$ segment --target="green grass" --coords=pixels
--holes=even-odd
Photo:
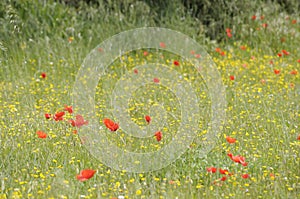
[[[146,19],[138,19],[147,9],[140,11],[125,10],[124,21],[116,20],[121,12],[83,5],[78,9],[51,2],[44,4],[23,2],[19,4],[2,3],[6,11],[1,19],[4,27],[1,31],[0,42],[0,199],[5,198],[117,198],[121,196],[128,198],[294,198],[300,198],[300,141],[296,139],[299,135],[300,67],[300,23],[299,15],[288,15],[284,12],[272,13],[269,7],[262,7],[251,14],[236,16],[235,26],[230,27],[233,33],[233,38],[227,38],[225,30],[219,33],[225,35],[224,39],[218,43],[207,39],[199,29],[195,27],[195,18],[189,18],[185,21],[180,21],[180,15],[165,14],[161,21],[157,22],[158,16],[145,15]],[[67,121],[75,116],[66,112],[65,121],[46,120],[43,114],[63,111],[64,105],[72,105],[72,91],[77,73],[86,55],[102,41],[119,32],[134,28],[155,25],[172,28],[187,34],[203,44],[217,66],[226,89],[226,119],[215,147],[204,157],[200,157],[202,139],[206,132],[210,101],[207,89],[202,79],[195,72],[188,62],[173,54],[154,50],[146,57],[143,54],[144,49],[130,53],[111,64],[106,74],[99,83],[96,94],[96,109],[100,125],[103,117],[112,117],[110,110],[110,94],[115,84],[125,71],[131,71],[137,65],[144,63],[159,62],[177,70],[192,84],[203,106],[198,135],[187,152],[171,164],[160,170],[144,173],[134,173],[111,169],[93,156],[80,141],[80,129],[78,134],[73,133],[74,128]],[[104,135],[112,142],[123,148],[140,151],[155,151],[171,141],[180,123],[179,103],[174,94],[165,87],[149,84],[135,91],[129,103],[129,111],[132,121],[141,126],[147,126],[143,118],[155,103],[164,103],[167,111],[167,124],[163,130],[163,139],[158,143],[153,136],[144,140],[129,136],[121,129],[115,132],[106,131]],[[85,182],[78,181],[75,176],[88,167],[97,171],[94,177]],[[209,173],[206,169],[211,166],[228,170],[234,174],[227,177],[226,181],[218,180],[223,176],[219,173]],[[227,155],[229,151],[236,155],[241,154],[249,164],[245,167],[232,161]],[[46,132],[48,136],[45,140],[40,138],[35,134],[39,130]],[[230,144],[225,140],[226,135],[237,139],[236,143]],[[179,60],[181,65],[177,68],[171,64],[173,60]],[[277,56],[283,50],[289,51],[290,55]],[[221,48],[225,57],[216,52],[216,48]],[[245,180],[240,176],[246,173],[251,176]],[[44,80],[40,75],[43,71],[48,75]],[[254,21],[250,19],[255,13],[258,18]],[[299,74],[293,75],[289,73],[296,69]],[[262,23],[268,23],[267,29],[262,27]],[[259,18],[262,9],[264,20]],[[274,69],[280,70],[280,74],[276,75]],[[236,78],[230,81],[232,75]]]

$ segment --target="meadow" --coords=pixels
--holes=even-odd
[[[283,9],[279,3],[269,4],[259,1],[230,19],[228,14],[235,6],[227,5],[228,12],[224,10],[224,27],[206,25],[189,13],[179,1],[169,5],[163,12],[157,7],[148,6],[150,1],[123,1],[119,4],[114,1],[98,1],[101,5],[82,3],[75,6],[51,1],[7,1],[0,2],[0,121],[0,199],[13,198],[105,198],[113,199],[140,198],[300,198],[300,132],[298,128],[300,120],[300,24],[299,9],[293,6]],[[165,167],[146,172],[132,172],[125,169],[115,169],[96,158],[85,145],[89,135],[80,131],[91,124],[92,119],[81,113],[74,103],[74,83],[79,80],[78,74],[87,55],[93,50],[102,53],[107,49],[97,48],[98,44],[121,32],[144,27],[162,27],[179,31],[197,41],[204,49],[199,55],[191,51],[191,56],[201,59],[206,53],[215,66],[225,88],[226,98],[225,116],[212,149],[203,155],[203,144],[212,128],[209,123],[212,116],[211,107],[215,99],[210,98],[211,87],[207,86],[205,79],[194,67],[192,62],[174,53],[164,50],[164,43],[159,43],[157,49],[142,48],[120,55],[106,68],[95,90],[95,105],[96,119],[101,127],[95,140],[111,142],[123,150],[145,153],[159,150],[176,138],[184,117],[179,96],[167,86],[170,82],[189,82],[200,102],[191,106],[201,110],[197,118],[187,118],[197,123],[190,128],[195,137],[181,156]],[[143,78],[149,78],[138,65],[153,64],[154,71],[159,71],[161,65],[182,75],[177,79],[160,79],[153,76],[153,80],[134,89],[127,103],[131,124],[146,129],[150,136],[143,138],[127,134],[123,123],[113,114],[112,95],[125,79],[139,74]],[[124,85],[125,93],[115,93],[122,98],[127,92]],[[152,130],[159,126],[160,134]],[[185,100],[189,102],[191,95],[186,95]]]

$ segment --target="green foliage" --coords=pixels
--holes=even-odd
[[[4,26],[0,31],[1,35],[0,39],[11,37],[11,34],[20,33],[23,38],[31,38],[49,36],[66,36],[75,25],[77,30],[84,37],[92,31],[95,33],[103,28],[119,31],[136,27],[151,26],[160,26],[171,27],[181,31],[191,26],[195,29],[186,31],[197,38],[204,33],[210,38],[220,40],[225,38],[223,33],[226,27],[232,27],[245,22],[255,13],[261,13],[267,15],[275,15],[281,12],[286,12],[290,14],[298,14],[300,3],[296,0],[285,1],[281,0],[274,1],[260,0],[251,1],[241,0],[243,1],[233,0],[229,1],[223,0],[203,1],[197,0],[179,1],[181,0],[169,1],[157,1],[147,0],[143,1],[125,0],[120,1],[112,0],[84,1],[63,1],[60,3],[56,1],[20,1],[6,0],[1,2],[0,13],[1,24]]]

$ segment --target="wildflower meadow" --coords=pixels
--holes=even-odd
[[[128,0],[116,1],[93,0],[89,1],[25,1],[3,0],[0,5],[0,199],[35,198],[99,198],[118,199],[147,198],[185,199],[194,198],[300,198],[300,95],[300,4],[297,0],[285,1],[236,1],[215,0],[211,3],[197,0],[185,1],[178,0],[161,2],[149,0],[141,1]]]

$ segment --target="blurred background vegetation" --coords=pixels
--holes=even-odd
[[[67,53],[75,53],[71,58],[75,61],[81,62],[88,52],[102,41],[117,33],[134,28],[150,26],[164,27],[179,31],[190,36],[206,47],[214,46],[230,42],[247,41],[246,45],[258,48],[258,47],[267,48],[271,52],[278,50],[282,43],[280,39],[284,37],[286,41],[284,45],[297,42],[293,38],[298,38],[299,30],[288,29],[284,30],[280,28],[287,15],[299,20],[300,0],[294,0],[178,0],[168,0],[164,1],[150,0],[58,0],[34,0],[30,1],[22,0],[1,0],[0,5],[0,61],[1,67],[0,71],[3,75],[6,70],[10,70],[9,65],[16,65],[8,62],[12,56],[18,65],[25,56],[37,59],[42,56],[47,57],[51,54],[59,54],[63,56]],[[268,35],[257,32],[253,28],[260,29],[263,23],[268,23]],[[225,33],[226,28],[231,28],[233,38],[229,41]],[[74,47],[70,47],[68,39],[72,37]],[[250,20],[253,15],[258,17],[257,21]],[[0,74],[0,78],[5,76]]]

